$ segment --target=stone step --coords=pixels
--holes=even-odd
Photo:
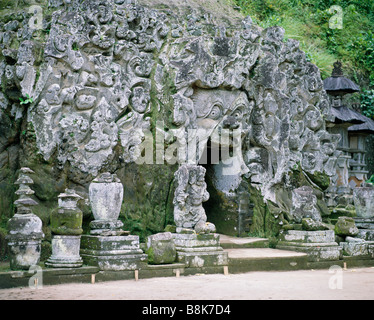
[[[225,249],[242,248],[268,248],[269,246],[269,240],[265,238],[248,237],[244,237],[242,238],[229,236],[220,234],[220,246]]]
[[[308,269],[308,254],[291,251],[266,248],[232,248],[230,249],[223,249],[228,253],[229,273],[241,273],[255,271],[274,271],[295,270]]]

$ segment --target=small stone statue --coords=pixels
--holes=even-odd
[[[205,182],[205,175],[206,171],[204,167],[198,165],[184,164],[183,163],[175,174],[175,178],[177,182],[177,187],[175,192],[173,204],[174,204],[174,219],[177,226],[177,233],[186,232],[186,229],[193,229],[198,233],[209,233],[217,231],[213,223],[207,223],[207,218],[202,203],[209,199],[209,194],[207,191],[207,186]]]
[[[321,216],[317,208],[317,198],[313,193],[313,189],[307,186],[303,186],[292,191],[292,199],[293,205],[291,210],[291,214],[293,217],[296,223],[301,223],[302,218],[310,218],[315,221],[321,222],[322,220]]]
[[[16,213],[8,222],[7,226],[9,233],[6,238],[8,242],[10,257],[10,266],[12,270],[24,269],[28,269],[32,266],[38,264],[40,260],[41,246],[41,242],[44,237],[44,233],[42,231],[42,222],[40,218],[33,213],[31,207],[39,204],[30,197],[35,192],[28,186],[33,184],[33,180],[27,175],[35,172],[28,168],[21,168],[19,177],[15,183],[20,188],[15,192],[19,197],[14,203],[16,207]]]

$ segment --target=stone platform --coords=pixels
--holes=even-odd
[[[293,270],[308,269],[308,258],[307,254],[297,252],[267,248],[236,248],[234,249],[224,249],[228,253],[229,267],[229,273],[240,273],[254,271],[273,271],[277,270],[281,271],[286,270]]]
[[[191,267],[194,268],[224,266],[228,266],[227,254],[220,245],[220,234],[182,234],[178,233],[173,235],[173,238],[177,253],[177,261],[186,265],[187,268]]]
[[[261,271],[285,271],[309,269],[328,269],[332,266],[337,266],[351,268],[374,266],[374,244],[370,251],[368,256],[342,256],[339,260],[310,261],[307,253],[281,249],[275,249],[263,247],[255,247],[261,244],[264,245],[266,239],[256,238],[241,238],[222,236],[222,247],[235,245],[234,247],[217,250],[218,254],[227,255],[227,265],[193,266],[193,263],[188,266],[184,263],[176,263],[161,265],[148,265],[145,261],[133,266],[133,270],[122,268],[115,270],[106,270],[98,263],[104,263],[105,250],[100,250],[104,255],[100,256],[94,249],[95,245],[103,249],[109,249],[107,241],[100,239],[93,239],[88,236],[86,245],[91,244],[91,256],[96,256],[96,266],[90,266],[84,265],[80,268],[46,268],[40,263],[43,285],[70,283],[89,283],[106,281],[143,279],[157,277],[174,277],[198,274],[231,274]],[[8,263],[0,263],[0,289],[16,287],[27,287],[35,272],[23,271],[10,271]],[[214,237],[204,244],[216,247],[218,238]],[[127,238],[130,251],[137,247],[137,240],[131,245],[131,238]],[[127,252],[119,251],[119,258]],[[116,266],[114,257],[111,265]],[[137,254],[144,255],[135,249]],[[123,243],[122,250],[127,244]],[[198,245],[192,248],[198,249]],[[319,238],[310,237],[315,240]]]
[[[297,252],[302,252],[308,254],[308,261],[312,262],[329,261],[338,261],[342,255],[342,248],[335,241],[335,234],[333,230],[317,231],[309,231],[289,230],[283,232],[280,236],[280,240],[276,247],[278,249],[289,250]]]
[[[103,236],[83,235],[81,239],[81,247],[80,254],[83,260],[84,264],[92,266],[98,266],[100,270],[113,271],[138,270],[145,266],[147,261],[147,255],[140,249],[139,238],[138,236]]]

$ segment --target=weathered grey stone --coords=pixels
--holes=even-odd
[[[342,248],[335,241],[335,235],[333,230],[319,231],[310,231],[290,230],[281,232],[280,239],[276,247],[279,249],[292,250],[300,252],[304,252],[308,254],[308,260],[313,262],[324,261],[330,261],[339,260]]]
[[[10,268],[13,270],[28,270],[32,266],[36,266],[40,263],[41,245],[41,240],[11,240],[11,238],[8,238],[8,242],[10,262]]]
[[[281,240],[286,241],[296,242],[313,243],[330,243],[335,242],[335,235],[333,230],[319,231],[305,231],[293,230],[289,230],[281,233],[280,238]]]
[[[365,257],[369,255],[368,246],[368,244],[363,241],[353,241],[351,240],[355,238],[346,237],[351,239],[350,240],[346,242],[341,242],[340,244],[342,247],[343,251],[343,255],[348,256],[365,256]]]
[[[197,227],[199,233],[208,233],[216,231],[214,225],[210,223],[208,225],[206,214],[202,204],[209,199],[209,194],[206,190],[207,186],[204,179],[206,170],[201,166],[185,164],[181,166],[175,174],[177,185],[174,197],[174,220],[178,228],[188,228],[193,229]]]
[[[291,210],[291,214],[295,222],[297,223],[301,223],[303,218],[309,218],[317,222],[322,222],[322,219],[320,213],[317,208],[317,197],[313,193],[313,189],[310,187],[304,186],[299,188],[292,191],[292,201],[293,205]]]
[[[142,159],[145,140],[156,136],[160,127],[164,138],[163,152],[176,143],[176,149],[188,146],[191,140],[183,141],[189,130],[197,130],[193,138],[200,138],[199,151],[195,151],[197,164],[217,128],[241,129],[240,152],[230,163],[208,164],[212,169],[213,186],[224,200],[230,199],[235,204],[238,199],[238,189],[244,179],[258,188],[261,200],[274,202],[283,212],[290,212],[291,208],[278,198],[278,189],[290,191],[300,186],[290,182],[289,175],[299,163],[303,173],[311,175],[325,173],[327,177],[335,176],[334,165],[337,159],[336,149],[338,137],[327,132],[325,120],[331,118],[330,105],[317,67],[308,62],[297,41],[290,39],[284,40],[284,29],[273,27],[263,30],[248,17],[244,19],[230,8],[217,10],[217,1],[210,1],[212,7],[204,8],[196,1],[177,1],[161,4],[160,0],[147,1],[95,0],[90,1],[72,0],[51,0],[49,8],[55,12],[48,23],[49,35],[43,33],[43,39],[34,39],[28,24],[31,17],[19,22],[10,22],[1,27],[3,51],[7,58],[0,63],[1,86],[4,90],[1,106],[1,124],[8,124],[3,118],[10,113],[11,104],[16,105],[11,121],[24,110],[25,124],[33,129],[33,135],[16,133],[14,137],[21,137],[22,149],[32,149],[32,154],[41,156],[53,170],[56,180],[64,184],[56,193],[73,184],[86,188],[92,178],[105,171],[117,172]],[[147,182],[138,179],[129,193],[148,192]],[[26,106],[20,106],[15,91],[30,95],[32,101]],[[40,162],[24,157],[21,162],[38,166]],[[213,232],[211,226],[205,230],[203,222],[199,232]],[[162,191],[168,194],[171,184],[169,180]],[[225,169],[233,170],[235,174],[223,175]],[[152,161],[157,152],[153,149],[149,152]],[[19,51],[14,51],[14,43],[20,43]],[[163,126],[154,125],[158,120],[164,120]],[[1,130],[0,141],[8,134]],[[259,225],[265,219],[254,219]],[[151,140],[152,147],[160,143]],[[176,159],[170,151],[169,158]],[[317,216],[313,209],[310,214]]]
[[[89,187],[89,196],[91,207],[95,220],[90,223],[91,231],[91,235],[103,235],[108,236],[112,235],[114,236],[123,234],[121,228],[124,224],[118,220],[121,208],[123,197],[123,187],[117,176],[109,173],[104,173],[93,180]]]
[[[79,254],[80,250],[80,240],[81,236],[55,235],[52,240],[52,254],[49,258],[45,263],[46,266],[56,268],[73,268],[82,267],[83,261]]]
[[[15,202],[17,209],[17,213],[8,221],[7,226],[9,232],[6,238],[8,242],[10,257],[10,266],[12,270],[21,269],[27,269],[39,263],[41,251],[41,241],[44,237],[44,234],[42,230],[42,222],[39,217],[32,213],[31,207],[37,205],[37,202],[28,197],[34,193],[29,186],[29,185],[33,184],[33,180],[26,175],[33,172],[31,169],[23,167],[20,171],[20,175],[15,183],[19,188],[16,193],[20,197]]]
[[[116,220],[118,219],[122,203],[123,195],[123,187],[118,178],[114,175],[108,174],[110,173],[105,173],[94,179],[89,188],[89,194],[90,202],[92,210],[95,220]]]
[[[359,231],[355,224],[355,222],[353,218],[349,217],[339,217],[337,222],[335,225],[335,232],[337,235],[346,236],[355,236],[357,235]]]
[[[309,231],[325,230],[329,230],[329,226],[324,223],[318,221],[314,221],[312,218],[303,218],[302,221],[302,226],[304,230]]]
[[[359,231],[356,237],[363,239],[367,241],[374,241],[374,229],[359,229]]]
[[[145,266],[147,259],[147,255],[140,249],[138,236],[101,236],[83,235],[81,239],[81,247],[80,254],[85,264],[97,266],[102,270],[118,271],[123,270],[138,270]]]
[[[147,249],[146,253],[148,254],[148,259],[149,263],[154,264],[164,264],[173,263],[176,259],[176,249],[172,235],[169,231],[164,233],[160,233],[147,237]]]
[[[228,265],[228,254],[220,247],[218,234],[203,234],[199,235],[195,234],[179,234],[173,234],[173,236],[177,252],[177,261],[186,264],[186,267],[198,267],[221,266]]]
[[[353,194],[354,204],[356,209],[357,217],[362,218],[373,218],[374,216],[374,187],[370,184],[366,184],[366,186],[364,187],[358,187],[353,189]]]

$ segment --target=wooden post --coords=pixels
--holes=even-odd
[[[95,274],[91,274],[91,284],[95,284]]]
[[[223,267],[224,269],[224,274],[226,277],[229,273],[228,268],[228,266],[225,266]]]
[[[139,270],[135,270],[135,281],[138,281],[139,277]]]

